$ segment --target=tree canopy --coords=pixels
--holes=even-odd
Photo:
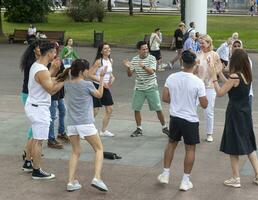
[[[51,10],[51,6],[53,6],[53,4],[52,0],[3,0],[3,5],[6,9],[6,11],[4,15],[9,22],[31,23],[39,22],[43,22],[47,21],[47,16]]]

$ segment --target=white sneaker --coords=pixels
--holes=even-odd
[[[173,64],[170,62],[168,62],[167,66],[169,66],[169,68],[173,69]]]
[[[94,177],[91,183],[91,187],[92,186],[101,191],[106,192],[108,191],[108,189],[104,182],[102,180],[95,178]]]
[[[161,63],[161,68],[167,68],[168,66],[168,65],[163,63],[162,65]]]
[[[182,181],[179,188],[181,191],[186,191],[193,188],[193,185],[191,181],[185,182],[186,181]]]
[[[206,140],[208,142],[213,142],[213,138],[211,134],[208,134]]]
[[[240,179],[240,177],[234,178],[235,177],[231,177],[230,179],[224,181],[224,185],[233,187],[238,188],[242,187],[241,186]]]
[[[165,174],[163,173],[161,174],[157,177],[157,178],[160,183],[164,184],[168,184],[169,182],[169,174]]]
[[[67,191],[71,192],[77,190],[78,190],[82,187],[78,180],[74,180],[73,183],[68,183],[67,186]]]
[[[256,177],[253,179],[253,183],[257,184],[258,186],[258,177]]]
[[[101,130],[99,133],[100,136],[112,137],[116,136],[114,134],[106,130],[107,131],[102,132]]]

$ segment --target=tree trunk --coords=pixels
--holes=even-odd
[[[133,5],[132,0],[130,0],[128,1],[129,5],[129,15],[132,16],[133,16]]]
[[[2,19],[2,14],[1,10],[2,4],[2,0],[0,0],[0,40],[6,39],[5,36],[3,32]]]

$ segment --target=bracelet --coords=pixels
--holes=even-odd
[[[141,68],[145,69],[147,67],[145,65]]]
[[[213,80],[213,83],[218,82],[218,80]]]

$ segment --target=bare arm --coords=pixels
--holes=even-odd
[[[166,87],[163,88],[162,97],[162,101],[166,103],[170,103],[170,96],[169,89]]]
[[[40,71],[36,73],[35,78],[36,81],[51,95],[55,94],[57,92],[64,86],[64,82],[57,82],[51,78],[50,73],[50,72],[46,70],[44,71]]]
[[[208,101],[206,96],[202,96],[204,97],[199,97],[199,101],[202,108],[206,109],[208,105]]]
[[[100,78],[96,76],[96,72],[101,65],[101,63],[99,59],[97,60],[96,60],[94,64],[90,67],[89,72],[89,78],[93,80],[93,81],[100,82]]]
[[[133,71],[131,71],[130,66],[131,68],[131,64],[128,59],[127,59],[123,60],[123,62],[124,65],[127,69],[127,73],[128,77],[131,77],[133,73]]]
[[[142,63],[139,63],[139,66],[143,68],[149,75],[151,75],[155,73],[155,70],[152,68],[148,66],[145,66],[144,63],[140,62]]]
[[[103,78],[107,70],[107,67],[105,67],[104,70],[102,70],[100,74],[99,85],[98,90],[97,90],[93,93],[92,94],[93,96],[97,98],[101,98],[103,95],[103,84],[104,86]]]

